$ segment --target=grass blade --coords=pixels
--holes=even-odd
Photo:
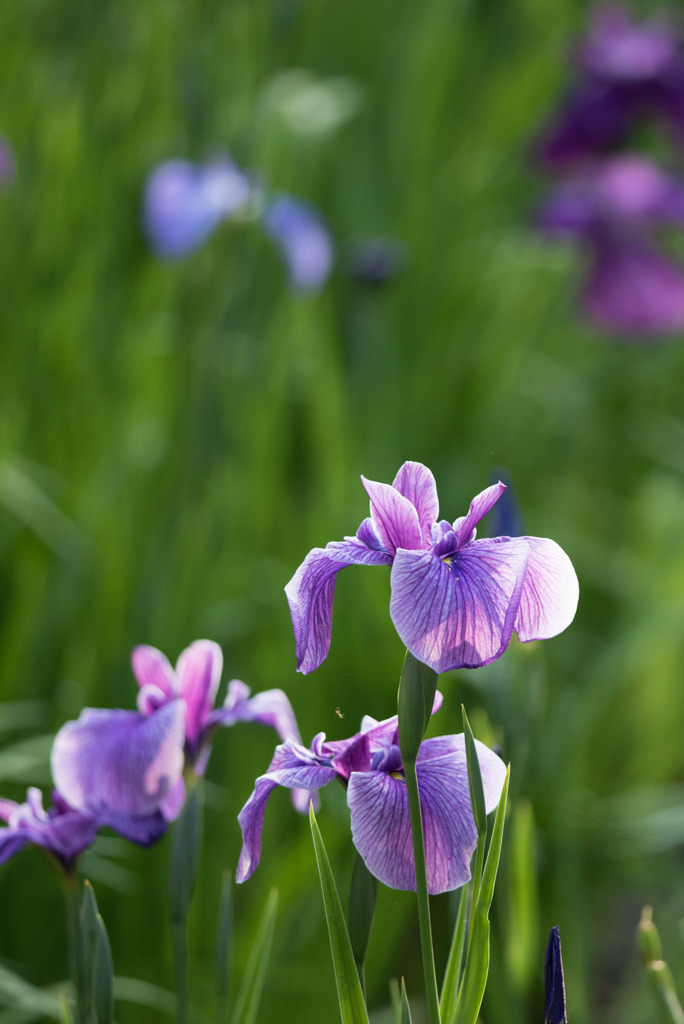
[[[342,1024],[368,1024],[368,1017],[350,940],[338,893],[323,841],[311,805],[309,814],[314,847],[321,885],[335,973]]]
[[[257,1014],[266,978],[267,969],[273,937],[278,906],[278,890],[272,889],[262,916],[246,970],[231,1019],[231,1024],[254,1024]]]

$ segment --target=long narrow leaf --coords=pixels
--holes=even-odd
[[[449,1020],[455,1006],[461,974],[466,929],[468,902],[468,886],[464,885],[460,890],[458,909],[451,946],[440,997],[440,1013],[443,1020]]]
[[[404,978],[402,978],[401,985],[401,1024],[412,1024],[410,1008],[406,991]]]
[[[310,809],[310,821],[314,847],[322,891],[334,966],[342,1024],[368,1024],[368,1018],[360,982],[341,904],[330,865],[313,809],[311,804]]]
[[[481,886],[473,918],[473,932],[469,942],[467,959],[454,1013],[448,1024],[476,1024],[485,989],[489,966],[490,948],[489,938],[490,928],[488,915],[492,900],[502,843],[510,770],[509,766],[496,815],[488,854],[483,873]]]
[[[216,976],[217,1024],[224,1024],[227,1013],[227,1002],[232,970],[233,936],[233,926],[231,874],[227,871],[223,875],[218,919],[215,966]]]
[[[251,952],[249,960],[231,1019],[231,1024],[254,1024],[257,1014],[266,978],[268,963],[273,937],[278,906],[278,891],[272,888],[267,902]]]

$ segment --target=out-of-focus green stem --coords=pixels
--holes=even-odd
[[[416,765],[416,760],[402,760],[408,796],[415,866],[419,924],[424,977],[430,1024],[441,1024],[438,988],[435,967],[431,928],[430,912],[422,821]]]
[[[77,878],[73,875],[63,875],[63,882],[67,903],[67,914],[68,926],[70,971],[74,987],[75,999],[75,1018],[76,1024],[89,1024],[92,1017],[92,1005],[86,972],[82,925],[82,906],[81,893]]]

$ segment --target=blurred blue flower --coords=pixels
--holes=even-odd
[[[348,261],[348,269],[351,276],[360,282],[373,286],[379,286],[391,280],[399,274],[405,267],[407,260],[406,250],[397,242],[391,239],[378,237],[365,239],[356,243],[351,250]]]
[[[211,738],[218,727],[232,725],[239,721],[251,721],[274,728],[282,740],[293,739],[299,742],[300,736],[293,710],[285,693],[279,689],[268,690],[250,697],[250,689],[240,680],[231,680],[224,704],[218,710],[214,707],[223,667],[223,655],[219,645],[210,640],[197,640],[185,649],[178,658],[175,670],[162,652],[150,645],[139,645],[132,653],[133,672],[139,685],[138,708],[143,716],[154,716],[160,709],[179,702],[184,707],[184,739],[186,760],[197,776],[204,773],[211,748]]]
[[[0,135],[0,189],[8,187],[13,182],[16,171],[16,167],[14,155],[11,146],[5,138]]]
[[[684,185],[644,158],[627,154],[586,167],[581,172],[559,183],[542,206],[538,218],[539,225],[550,237],[571,236],[584,245],[590,255],[590,267],[581,293],[581,305],[588,318],[599,328],[608,332],[648,337],[657,337],[684,329],[684,271],[654,244],[654,229],[666,223],[684,227]]]
[[[290,285],[293,290],[308,293],[316,292],[326,283],[333,266],[334,252],[330,233],[320,213],[311,205],[290,195],[281,194],[268,201],[262,220],[264,230],[278,246],[288,269]]]
[[[538,148],[538,154],[543,163],[553,168],[565,167],[579,160],[609,152],[624,143],[635,122],[644,116],[656,116],[670,125],[680,142],[684,142],[684,57],[681,52],[679,35],[670,24],[655,19],[638,24],[632,21],[627,11],[619,4],[608,4],[597,8],[586,40],[581,43],[576,52],[577,75],[558,113],[543,132]]]
[[[567,1024],[563,964],[559,928],[555,925],[551,930],[545,958],[545,1005],[544,1020],[545,1024]]]
[[[221,222],[248,206],[253,199],[255,187],[251,178],[236,167],[226,156],[203,165],[196,165],[184,160],[173,160],[163,163],[150,173],[145,186],[143,210],[145,228],[152,248],[161,256],[167,258],[179,258],[191,252],[201,244]]]
[[[353,564],[391,566],[390,616],[401,639],[414,656],[438,672],[486,665],[503,655],[515,630],[522,642],[555,636],[571,623],[578,602],[578,581],[569,558],[553,540],[533,537],[500,537],[476,540],[476,526],[506,490],[501,482],[474,497],[467,515],[451,523],[438,519],[439,503],[432,471],[420,463],[406,462],[391,485],[360,478],[370,498],[370,517],[361,524],[355,536],[311,551],[286,587],[295,637],[298,670],[309,674],[327,657],[330,644],[336,572]]]
[[[323,733],[317,735],[308,749],[292,740],[278,747],[267,772],[256,780],[254,791],[238,817],[243,833],[243,844],[235,880],[245,882],[259,865],[265,807],[276,786],[314,791],[339,778],[346,790],[354,845],[371,873],[390,888],[415,890],[416,885],[407,790],[403,775],[398,733],[398,716],[380,722],[365,716],[359,733],[346,740],[327,742]],[[470,880],[470,862],[478,837],[472,814],[463,734],[425,739],[418,755],[417,770],[424,830],[428,890],[434,894],[454,889]],[[476,741],[488,813],[498,805],[506,773],[503,761],[486,746]],[[437,692],[433,713],[441,706],[442,696]]]

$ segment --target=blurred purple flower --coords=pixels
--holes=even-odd
[[[214,707],[223,665],[223,655],[219,645],[209,640],[197,640],[181,653],[174,670],[165,655],[156,648],[146,645],[137,646],[132,653],[133,671],[139,685],[138,708],[142,716],[150,716],[179,699],[185,710],[184,725],[186,758],[196,774],[203,775],[211,748],[211,737],[218,727],[232,725],[239,721],[253,721],[274,728],[282,740],[293,739],[299,742],[300,736],[293,710],[285,693],[279,689],[268,690],[250,697],[250,689],[240,680],[231,680],[224,704],[218,710]]]
[[[53,807],[48,811],[43,810],[42,795],[38,788],[30,787],[27,792],[26,803],[19,804],[12,800],[0,799],[0,820],[6,822],[6,827],[0,828],[0,865],[8,860],[27,845],[36,845],[45,849],[57,859],[66,871],[70,872],[79,854],[94,842],[98,825],[97,820],[91,814],[78,811],[68,805],[58,792],[53,793]]]
[[[7,140],[0,136],[0,189],[8,187],[13,182],[16,171],[16,166],[13,152]]]
[[[684,329],[684,271],[656,248],[653,239],[654,229],[665,224],[684,226],[684,185],[669,176],[648,160],[634,156],[620,156],[586,168],[582,173],[559,183],[540,210],[538,222],[550,237],[571,236],[583,243],[590,253],[591,264],[581,297],[581,304],[589,319],[604,331],[657,337]]]
[[[684,58],[681,53],[679,36],[669,24],[655,20],[635,24],[625,9],[616,3],[598,7],[586,40],[579,46],[577,54],[578,76],[556,116],[543,133],[538,149],[541,160],[552,168],[564,167],[578,160],[607,152],[624,143],[635,120],[644,115],[655,115],[665,119],[684,142]]]
[[[318,291],[326,282],[330,274],[334,259],[333,244],[327,227],[321,215],[313,206],[292,196],[281,194],[272,199],[266,207],[262,220],[264,230],[278,246],[289,271],[290,286],[296,291],[312,293]]]
[[[392,889],[416,889],[407,789],[403,775],[398,735],[398,716],[381,722],[365,716],[359,733],[347,740],[326,742],[324,733],[316,735],[309,749],[290,741],[278,747],[267,773],[256,780],[255,790],[238,817],[243,833],[243,845],[236,875],[238,883],[247,880],[259,864],[265,807],[275,786],[316,790],[338,778],[346,789],[354,844],[372,874]],[[417,769],[424,829],[428,890],[434,894],[458,888],[470,879],[470,860],[476,845],[477,835],[471,807],[463,734],[424,740],[418,756]],[[476,740],[488,814],[498,805],[506,772],[503,762],[486,746]],[[442,697],[438,692],[432,713],[441,707]]]
[[[199,246],[221,222],[242,209],[252,200],[254,187],[251,178],[242,172],[227,158],[220,158],[201,166],[182,160],[173,160],[160,164],[147,178],[144,195],[144,223],[151,246],[161,256],[167,258],[183,257]]]
[[[109,825],[131,840],[142,843],[156,839],[164,830],[166,821],[175,819],[182,808],[185,793],[183,780],[185,704],[178,698],[146,717],[135,711],[85,708],[77,721],[69,721],[57,732],[51,754],[51,769],[56,788],[69,805],[78,811],[92,815],[100,825]]]
[[[285,588],[294,627],[298,670],[309,674],[326,658],[330,645],[335,577],[339,570],[352,564],[391,565],[390,614],[398,633],[410,653],[436,671],[484,666],[504,653],[514,630],[522,642],[554,636],[571,624],[577,606],[578,582],[569,558],[553,540],[531,537],[475,539],[477,525],[506,489],[500,482],[474,497],[467,515],[451,523],[438,519],[439,507],[434,477],[428,468],[417,462],[405,462],[391,486],[360,478],[371,500],[371,516],[362,523],[355,536],[311,551]]]

